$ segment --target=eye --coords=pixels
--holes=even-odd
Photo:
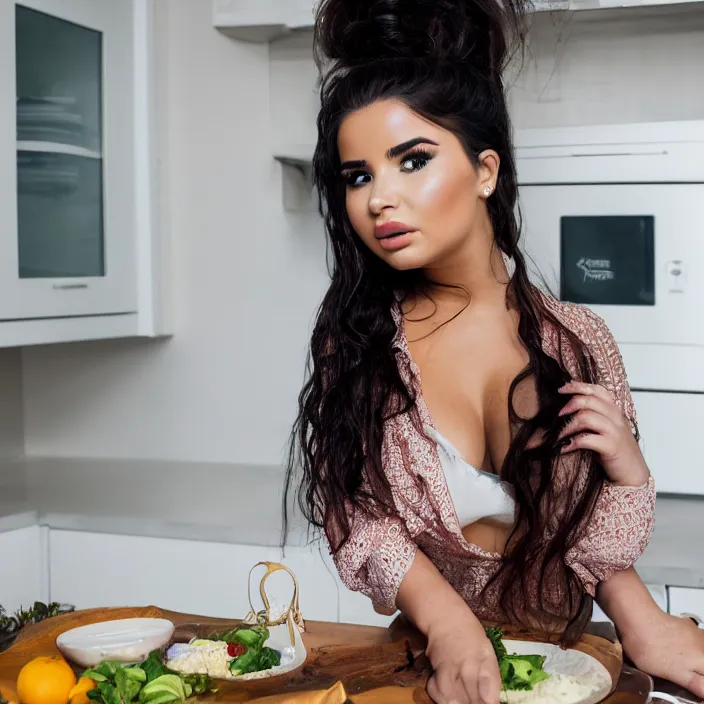
[[[434,156],[428,152],[424,151],[415,151],[403,157],[401,163],[401,167],[404,172],[410,173],[418,171],[425,167]]]
[[[347,187],[352,188],[356,188],[368,183],[370,177],[369,173],[362,171],[352,171],[343,173],[342,176],[343,180]]]

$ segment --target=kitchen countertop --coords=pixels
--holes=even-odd
[[[0,533],[37,524],[56,529],[255,545],[273,547],[281,544],[281,498],[283,475],[280,467],[203,463],[53,458],[28,459],[0,464]],[[649,547],[635,566],[647,584],[704,588],[704,498],[660,496],[657,502],[655,531]],[[287,543],[292,546],[305,546],[308,541],[307,526],[301,515],[295,514]]]
[[[308,651],[306,667],[278,678],[232,683],[221,682],[217,699],[221,702],[255,702],[268,695],[280,695],[275,701],[284,702],[296,691],[324,690],[337,681],[342,682],[354,701],[360,704],[431,704],[425,689],[431,670],[425,652],[426,640],[400,616],[387,628],[306,620],[306,629],[302,637]],[[182,639],[228,627],[232,621],[178,613],[149,606],[143,607],[102,608],[69,613],[26,626],[10,649],[0,655],[0,683],[11,691],[21,667],[32,657],[57,654],[56,639],[59,634],[81,625],[120,618],[147,617],[169,618],[177,627],[177,638]],[[591,623],[576,648],[598,658],[613,677],[620,668],[618,649],[610,647],[615,641],[615,633],[609,624]],[[615,693],[604,701],[610,704],[644,704],[648,690],[647,677],[627,666],[622,669]],[[657,690],[691,698],[690,694],[671,683],[659,681],[656,685]],[[508,638],[531,638],[530,634],[517,627],[505,626]]]
[[[336,682],[342,683],[353,702],[368,704],[433,704],[425,691],[431,669],[425,651],[427,645],[424,637],[400,617],[388,628],[319,622],[307,620],[302,638],[308,653],[305,667],[278,677],[251,680],[247,682],[218,682],[217,702],[239,704],[269,701],[272,696],[280,704],[292,701],[296,692],[323,691]],[[0,656],[0,684],[15,682],[21,667],[32,657],[57,654],[56,639],[59,634],[76,627],[117,618],[152,617],[167,618],[177,626],[176,639],[186,639],[229,627],[232,622],[225,619],[207,619],[150,606],[112,609],[96,609],[66,614],[28,626],[9,650]],[[597,659],[613,678],[620,670],[620,649],[610,636],[604,639],[585,634],[576,645],[577,649]],[[645,704],[646,693],[634,694],[633,690],[619,685],[613,696],[606,699],[605,704]],[[519,628],[507,626],[503,629],[509,638],[532,638],[531,634]],[[625,680],[621,673],[620,685]]]
[[[0,463],[0,532],[37,524],[59,529],[276,547],[281,544],[281,515],[283,476],[281,467],[207,463],[51,458],[28,458],[8,465]],[[297,513],[293,518],[287,545],[304,546],[308,542],[306,522]]]

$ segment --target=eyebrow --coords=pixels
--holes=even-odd
[[[439,146],[438,143],[423,137],[417,137],[389,149],[386,154],[387,158],[392,159],[400,156],[414,147],[420,144],[428,144],[436,146]]]
[[[389,149],[386,153],[386,157],[389,159],[397,158],[407,152],[414,147],[420,144],[429,144],[435,146],[439,146],[437,142],[424,137],[416,137]],[[368,163],[364,160],[358,160],[354,161],[347,161],[341,164],[341,170],[359,169],[367,167]]]

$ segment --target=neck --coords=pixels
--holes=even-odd
[[[509,277],[501,251],[494,243],[493,231],[488,223],[466,239],[461,248],[452,252],[443,260],[435,263],[424,270],[429,281],[438,284],[437,293],[441,298],[447,296],[452,298],[465,297],[467,291],[471,296],[472,306],[506,306],[506,294]],[[437,298],[434,291],[433,298]]]

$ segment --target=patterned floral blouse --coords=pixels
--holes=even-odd
[[[402,379],[416,395],[416,404],[410,411],[388,420],[383,435],[382,459],[399,517],[377,519],[352,509],[351,536],[334,557],[342,582],[350,589],[364,593],[378,606],[393,610],[400,583],[412,563],[417,550],[421,549],[480,618],[499,619],[498,585],[494,584],[481,599],[484,588],[499,566],[502,556],[469,543],[464,538],[443,472],[435,441],[419,430],[427,426],[434,427],[421,392],[419,372],[410,355],[403,319],[399,310],[393,310],[397,331],[393,345]],[[655,488],[652,477],[642,487],[624,487],[606,483],[584,536],[566,555],[566,563],[577,575],[588,593],[594,597],[597,584],[617,572],[631,567],[646,548],[654,526]],[[635,412],[621,356],[615,340],[602,319],[588,309],[544,296],[552,314],[586,345],[597,364],[598,383],[608,389],[635,429]],[[555,358],[561,358],[572,378],[578,378],[577,362],[569,345],[561,342],[555,325],[546,321],[543,332],[543,350]],[[562,456],[561,471],[578,471],[586,481],[585,455],[579,451]],[[561,594],[552,595],[559,604]]]

